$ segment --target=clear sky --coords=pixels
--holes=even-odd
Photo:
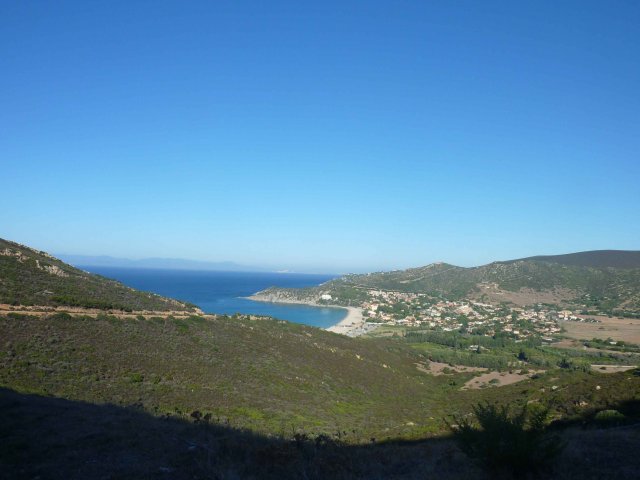
[[[640,249],[640,3],[636,1],[397,1],[379,2],[109,1],[5,1],[0,2],[0,236],[55,253],[224,260],[304,271],[361,271],[417,266],[440,260],[467,266],[503,259],[595,249]]]

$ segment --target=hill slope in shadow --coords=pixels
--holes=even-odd
[[[4,479],[81,480],[89,478],[146,479],[318,479],[392,479],[415,480],[427,478],[478,479],[490,478],[465,457],[448,438],[442,438],[408,442],[372,443],[368,445],[350,446],[328,437],[288,439],[262,436],[248,431],[212,425],[201,419],[192,421],[155,417],[136,409],[86,403],[20,393],[0,387],[0,470]],[[561,457],[543,476],[565,479],[636,479],[635,458],[640,429],[574,430],[564,433],[568,445]]]

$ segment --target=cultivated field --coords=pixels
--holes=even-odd
[[[594,338],[603,339],[611,338],[616,341],[623,341],[636,344],[640,344],[640,319],[636,319],[601,316],[589,316],[589,318],[595,318],[600,323],[590,323],[570,321],[561,322],[561,326],[566,330],[566,336],[572,338],[589,340]]]

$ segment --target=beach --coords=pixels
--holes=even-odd
[[[332,332],[354,337],[362,335],[374,329],[378,325],[371,324],[367,324],[364,319],[362,313],[362,309],[357,307],[339,307],[346,309],[348,312],[345,318],[337,324],[326,329],[327,330]]]
[[[253,301],[276,303],[307,305],[315,307],[319,307],[338,308],[347,310],[347,316],[335,325],[325,329],[334,333],[346,335],[352,337],[360,336],[375,329],[378,325],[366,323],[363,317],[361,308],[357,307],[350,307],[338,305],[329,305],[319,304],[310,300],[295,300],[272,295],[266,295],[256,294],[246,298]]]

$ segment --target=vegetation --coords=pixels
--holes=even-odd
[[[519,260],[528,260],[550,262],[563,265],[602,268],[618,268],[627,269],[640,268],[640,252],[636,251],[606,250],[601,250],[597,251],[589,251],[560,255],[538,256],[525,258]]]
[[[420,371],[415,367],[424,357],[409,348],[384,340],[363,341],[296,324],[264,318],[211,316],[182,319],[157,317],[121,319],[112,315],[90,316],[59,314],[44,319],[22,315],[0,316],[0,333],[6,353],[0,355],[0,385],[26,392],[53,395],[76,400],[144,406],[150,412],[185,416],[197,411],[237,427],[270,433],[300,429],[308,432],[331,434],[341,428],[356,440],[403,436],[417,436],[443,429],[437,421],[449,407],[445,393],[450,390],[445,379],[435,378]],[[397,396],[414,399],[404,405],[397,405]]]
[[[620,341],[614,341],[610,338],[604,339],[593,338],[592,340],[582,342],[584,346],[591,348],[603,350],[608,350],[613,351],[635,353],[640,353],[640,345],[630,343],[619,340]]]
[[[397,342],[407,344],[433,361],[451,364],[502,370],[517,368],[547,369],[557,367],[575,370],[588,371],[592,364],[622,364],[633,365],[640,363],[640,359],[635,350],[621,350],[633,353],[629,355],[623,355],[603,349],[598,351],[569,348],[558,348],[543,344],[538,338],[532,338],[525,341],[518,341],[505,335],[490,336],[463,334],[453,331],[426,330],[421,328],[396,328],[397,335],[391,337]],[[395,331],[392,327],[385,330],[375,331],[369,336],[374,337]]]
[[[606,409],[613,402],[640,397],[640,377],[630,372],[611,375],[595,374],[574,369],[562,370],[551,364],[554,373],[504,387],[472,391],[459,390],[474,373],[433,376],[423,370],[429,359],[401,339],[353,339],[310,327],[265,318],[212,316],[177,319],[173,317],[121,318],[111,315],[90,316],[58,314],[45,318],[14,314],[0,317],[0,335],[4,347],[0,355],[0,386],[26,392],[92,402],[107,402],[125,406],[136,405],[154,414],[187,417],[197,411],[219,422],[270,434],[295,431],[329,435],[346,430],[342,440],[358,443],[370,439],[419,438],[444,432],[438,419],[450,414],[466,414],[477,400],[510,402],[518,405],[555,400],[553,414],[569,418],[584,413],[581,401],[596,409]]]
[[[453,419],[457,424],[449,424],[455,439],[462,451],[479,462],[482,466],[491,471],[505,471],[511,474],[520,475],[531,472],[536,472],[551,465],[564,446],[558,436],[545,432],[548,410],[541,408],[522,408],[518,414],[510,414],[508,406],[499,406],[487,403],[474,406],[474,413],[477,425],[467,417]]]

